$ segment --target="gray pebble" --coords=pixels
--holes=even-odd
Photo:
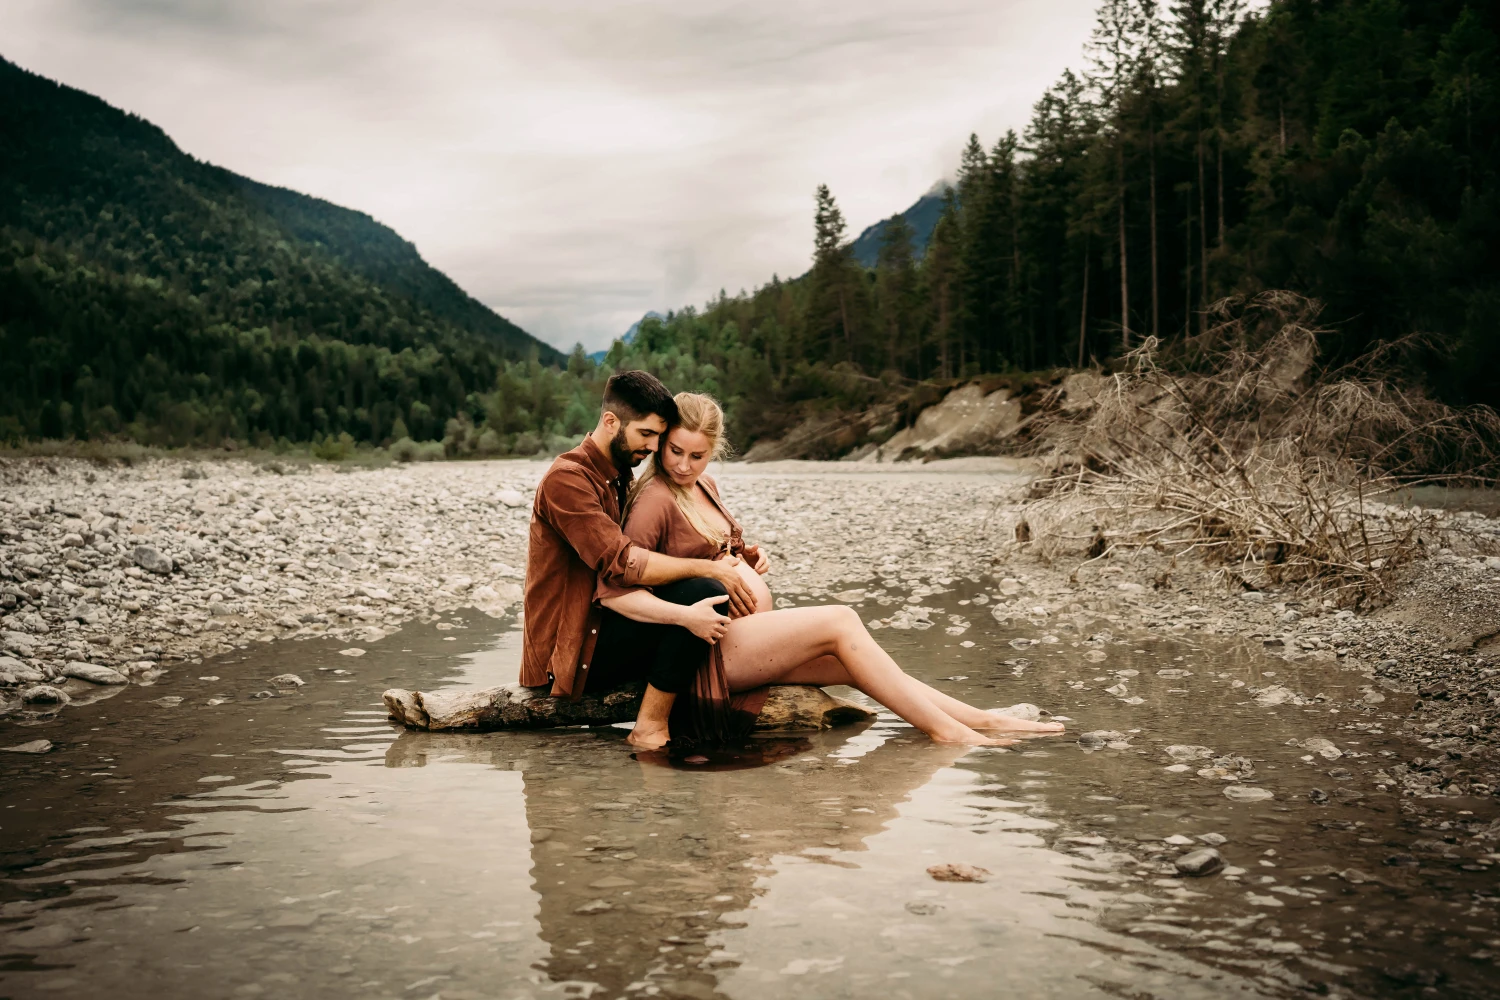
[[[1173,863],[1179,873],[1193,877],[1200,877],[1213,873],[1224,866],[1224,861],[1218,850],[1212,847],[1205,847],[1190,852],[1175,859]]]

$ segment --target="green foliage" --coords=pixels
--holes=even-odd
[[[0,424],[13,438],[129,436],[143,443],[173,446],[224,441],[352,439],[371,443],[407,435],[433,439],[473,392],[488,391],[506,360],[561,361],[561,356],[466,295],[396,234],[363,214],[236,176],[183,155],[159,129],[87,95],[0,62],[0,302]]]
[[[159,445],[241,440],[284,451],[303,441],[330,455],[386,442],[399,460],[560,452],[595,423],[604,378],[625,367],[652,370],[673,390],[709,391],[725,402],[731,437],[741,449],[818,410],[865,408],[921,381],[1106,360],[1148,333],[1170,340],[1202,330],[1209,305],[1224,296],[1285,287],[1322,300],[1346,358],[1408,332],[1434,333],[1449,351],[1416,359],[1431,382],[1453,402],[1500,402],[1500,164],[1500,8],[1452,0],[1278,0],[1250,15],[1241,0],[1104,0],[1084,73],[1067,72],[1037,100],[1029,125],[986,146],[972,136],[930,234],[899,217],[883,223],[872,270],[855,258],[841,210],[826,185],[816,190],[811,268],[804,276],[643,321],[632,343],[616,342],[599,365],[578,349],[564,359],[469,299],[390,231],[357,213],[245,180],[184,157],[158,129],[3,63],[0,70],[0,329],[0,440],[123,435]]]

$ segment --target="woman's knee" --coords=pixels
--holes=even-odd
[[[856,610],[848,605],[834,605],[830,607],[834,629],[842,633],[865,633],[865,627]]]
[[[869,638],[868,632],[858,613],[851,607],[840,605],[827,607],[828,616],[826,620],[827,640],[832,643],[834,648],[842,650],[858,640]]]

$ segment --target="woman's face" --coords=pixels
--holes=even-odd
[[[704,471],[711,458],[711,443],[707,435],[697,431],[688,431],[680,426],[670,430],[661,449],[661,460],[664,471],[679,486],[692,486]]]

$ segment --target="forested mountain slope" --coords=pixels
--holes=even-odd
[[[0,438],[130,434],[138,440],[166,444],[307,439],[346,431],[357,440],[380,441],[402,420],[416,437],[436,437],[473,394],[491,390],[503,363],[532,356],[551,364],[563,356],[472,298],[421,259],[415,247],[365,214],[247,179],[184,154],[160,129],[103,101],[0,60],[0,348]]]
[[[935,228],[945,209],[949,189],[946,184],[939,184],[899,215],[912,230],[910,241],[915,258],[920,260]],[[851,256],[866,268],[876,268],[887,230],[894,220],[893,216],[869,226],[851,242]]]

